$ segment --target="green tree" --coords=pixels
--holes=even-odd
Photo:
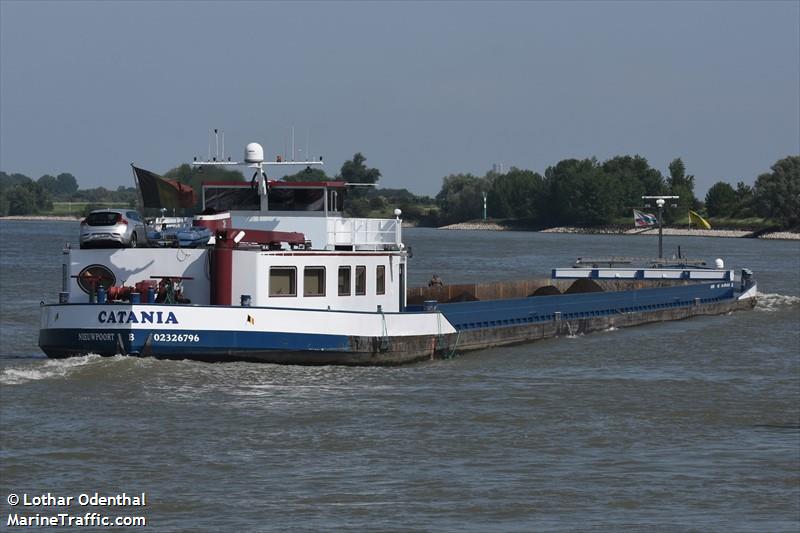
[[[383,196],[374,196],[369,199],[369,205],[370,209],[375,210],[381,210],[386,208],[386,202]]]
[[[339,179],[349,183],[376,184],[380,178],[381,174],[377,168],[368,168],[365,164],[367,159],[359,152],[353,155],[352,160],[348,160],[342,165]]]
[[[491,180],[491,187],[487,195],[487,211],[492,217],[501,218],[534,219],[542,216],[546,194],[545,184],[542,176],[529,170],[522,170],[512,167],[508,174],[495,174]]]
[[[60,173],[57,177],[47,174],[40,177],[36,182],[40,185],[54,197],[66,199],[78,191],[78,185],[76,179],[70,173]]]
[[[317,168],[313,168],[309,166],[302,170],[292,175],[285,175],[282,179],[283,181],[292,182],[307,182],[330,181],[331,179],[325,172],[323,169]]]
[[[760,216],[773,219],[786,228],[792,228],[800,225],[800,156],[790,156],[776,162],[771,168],[772,172],[761,174],[757,179],[753,188],[756,211]]]
[[[669,173],[668,183],[670,187],[685,184],[691,184],[693,188],[694,176],[687,176],[685,172],[685,165],[681,158],[676,158],[668,165]]]
[[[57,195],[58,183],[56,177],[46,174],[42,176],[37,180],[38,184],[52,195],[55,196]]]
[[[200,202],[202,197],[202,182],[240,182],[245,181],[245,177],[239,170],[230,170],[222,166],[193,166],[189,164],[182,164],[179,166],[171,169],[163,175],[164,178],[177,180],[178,182],[186,184],[192,187],[197,194],[198,202]]]
[[[9,190],[14,187],[22,184],[32,182],[31,178],[22,174],[16,173],[12,174],[8,174],[5,172],[0,171],[0,189],[4,189]]]
[[[708,191],[705,198],[705,204],[708,215],[712,217],[733,217],[736,211],[738,202],[737,194],[731,185],[725,182],[717,182]]]
[[[742,182],[737,182],[736,194],[737,198],[736,205],[735,216],[741,218],[749,218],[755,216],[754,203],[754,197],[753,188]]]
[[[7,196],[9,205],[8,210],[8,215],[26,215],[35,213],[35,200],[33,192],[28,187],[21,185],[13,188],[9,191]]]
[[[38,183],[29,180],[28,182],[24,182],[12,188],[6,193],[8,205],[7,209],[9,215],[23,215],[36,214],[51,211],[53,207],[52,201],[52,197],[48,191]]]
[[[483,191],[489,189],[486,179],[479,178],[470,174],[457,174],[444,177],[442,188],[436,197],[436,201],[440,208],[443,223],[455,223],[482,217]]]
[[[71,173],[61,173],[56,177],[57,183],[55,194],[60,197],[68,197],[78,191],[79,187],[76,179]]]
[[[572,159],[564,160],[545,171],[545,179],[549,193],[547,204],[547,218],[544,222],[549,225],[570,224],[591,226],[609,223],[613,218],[616,204],[617,184],[615,178],[606,174],[598,164],[595,158],[582,160]]]
[[[638,155],[634,156],[617,156],[606,161],[601,166],[613,194],[614,211],[617,216],[629,216],[633,207],[641,205],[643,195],[659,195],[664,193],[666,189],[665,181],[660,171],[651,167],[646,159]]]
[[[359,152],[354,155],[352,159],[347,161],[342,165],[340,173],[337,179],[348,183],[370,185],[376,185],[382,173],[376,168],[370,168],[365,165],[367,159]],[[349,192],[349,198],[360,198],[367,194],[367,187],[357,187]]]
[[[701,206],[694,193],[695,181],[694,175],[687,175],[684,163],[680,158],[676,158],[669,165],[669,170],[670,174],[667,180],[670,195],[680,196],[677,201],[670,201],[677,204],[678,208],[665,209],[664,214],[664,219],[667,224],[672,224],[686,219],[688,215],[688,210],[699,210]],[[669,202],[667,206],[672,206]]]

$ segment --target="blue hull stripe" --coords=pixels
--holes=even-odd
[[[134,330],[116,331],[96,329],[47,329],[40,331],[39,344],[45,353],[63,351],[95,352],[104,355],[113,355],[120,352],[120,345],[129,354],[145,353],[156,356],[161,355],[223,354],[234,352],[254,352],[277,351],[295,352],[308,351],[324,351],[347,352],[351,351],[349,338],[344,335],[305,334],[274,332],[257,332],[198,330]],[[149,339],[149,346],[145,346]]]

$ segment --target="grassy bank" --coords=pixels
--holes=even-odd
[[[125,202],[106,202],[102,203],[82,202],[53,202],[53,209],[48,212],[40,213],[41,216],[72,216],[81,217],[86,215],[87,211],[95,209],[112,208],[126,208],[130,205]]]

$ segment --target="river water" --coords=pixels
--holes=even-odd
[[[800,511],[800,242],[690,237],[665,238],[665,251],[680,245],[689,255],[754,269],[763,296],[755,310],[480,351],[445,360],[397,368],[298,367],[243,363],[219,364],[89,356],[60,361],[43,359],[36,345],[39,301],[56,301],[60,282],[60,251],[65,240],[78,241],[75,223],[2,221],[0,225],[0,343],[0,490],[3,525],[9,513],[31,514],[82,513],[84,508],[9,507],[8,494],[103,495],[147,493],[147,507],[101,508],[101,513],[142,515],[156,531],[385,530],[531,531],[536,530],[692,530],[799,531]],[[545,275],[579,256],[618,255],[651,256],[657,241],[651,237],[598,236],[406,229],[404,239],[413,249],[410,284],[423,284],[434,272],[447,282],[503,280]]]

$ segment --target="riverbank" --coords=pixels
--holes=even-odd
[[[544,233],[562,233],[612,235],[657,236],[659,231],[655,228],[634,228],[626,229],[613,227],[605,228],[556,227],[537,230],[507,226],[496,222],[464,222],[440,227],[437,229],[448,230],[503,231],[536,231]],[[759,232],[747,230],[705,229],[663,228],[663,234],[670,236],[701,236],[731,238],[755,238],[773,240],[800,240],[800,232],[781,231],[758,234]],[[0,217],[0,221],[59,221],[74,222],[79,221],[81,217],[60,216],[22,215]],[[403,227],[417,227],[414,225],[403,222]]]
[[[16,216],[8,216],[0,217],[0,221],[70,221],[72,222],[80,220],[80,217],[70,216],[46,216],[24,215],[18,215]]]
[[[775,240],[800,240],[800,233],[784,231],[764,233],[749,230],[703,229],[671,228],[663,228],[663,234],[670,236],[699,236],[733,238],[755,238]],[[556,227],[538,230],[522,230],[526,231],[538,231],[544,233],[564,233],[610,235],[658,236],[658,228],[632,228],[628,229],[612,227],[604,228]],[[441,227],[438,229],[453,230],[508,231],[521,230],[494,222],[465,222]]]

